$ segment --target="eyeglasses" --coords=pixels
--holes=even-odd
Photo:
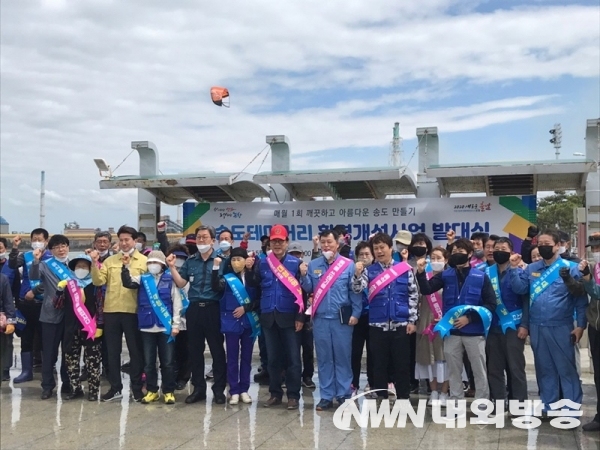
[[[196,240],[202,242],[209,242],[213,239],[212,238],[209,234],[209,236],[196,236]]]
[[[57,244],[59,245],[54,245],[52,248],[52,250],[61,250],[69,248],[69,246],[65,244]]]

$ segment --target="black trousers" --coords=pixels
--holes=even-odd
[[[19,332],[19,336],[21,339],[21,352],[34,352],[34,343],[36,331],[41,335],[41,325],[39,321],[42,303],[20,299],[17,303],[17,307],[26,319],[27,323],[23,330]]]
[[[208,344],[213,361],[212,366],[214,378],[212,390],[217,395],[223,395],[226,385],[226,356],[224,348],[224,337],[220,330],[220,311],[219,302],[200,303],[195,301],[190,303],[186,313],[186,321],[189,357],[192,374],[191,380],[195,390],[206,391],[207,385],[205,378],[205,360],[204,356],[205,340]]]
[[[104,312],[104,331],[103,338],[106,343],[107,355],[107,360],[108,380],[112,388],[119,391],[123,388],[120,369],[121,365],[122,339],[124,334],[130,359],[130,369],[131,389],[135,392],[141,392],[143,386],[142,381],[143,365],[144,367],[143,349],[140,332],[138,328],[138,324],[137,315],[133,313],[108,313]]]
[[[301,331],[296,333],[296,337],[302,354],[302,363],[303,367],[302,374],[302,378],[312,378],[314,374],[314,342],[312,324],[309,323],[305,323]]]
[[[191,374],[188,347],[188,343],[187,330],[181,330],[176,337],[175,344],[175,359],[176,381],[186,383],[189,381]]]
[[[394,331],[385,331],[381,328],[370,326],[369,331],[370,346],[373,363],[375,389],[384,389],[384,391],[377,391],[379,397],[388,398],[388,393],[387,389],[388,383],[388,369],[392,364],[393,370],[393,377],[396,390],[397,399],[409,399],[411,386],[410,359],[410,336],[406,332],[406,326],[399,327]]]
[[[600,330],[597,329],[590,325],[588,328],[588,333],[589,341],[591,349],[593,366],[594,370],[594,381],[596,389],[597,401],[597,411],[594,419],[596,422],[600,422]]]
[[[355,389],[359,389],[359,384],[362,361],[362,354],[366,343],[367,375],[368,383],[371,389],[374,389],[373,368],[373,364],[370,347],[368,314],[360,316],[358,323],[353,327],[352,344],[352,353],[351,360],[353,376],[352,384]]]
[[[43,390],[53,390],[56,386],[56,382],[54,376],[54,368],[57,361],[59,348],[64,336],[64,320],[57,324],[47,323],[42,323],[42,381],[41,386]],[[70,385],[64,351],[63,350],[61,361],[61,369],[60,373],[62,382],[69,386]]]

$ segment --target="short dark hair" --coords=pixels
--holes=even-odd
[[[321,238],[329,236],[333,236],[334,240],[337,241],[338,241],[340,235],[339,234],[336,230],[335,228],[331,229],[326,229],[319,233],[319,237]]]
[[[499,238],[495,240],[495,245],[500,244],[507,244],[512,252],[514,247],[514,246],[512,241],[509,238],[505,237],[499,237]]]
[[[182,252],[188,255],[189,257],[189,251],[187,246],[182,244],[172,244],[167,250],[167,252],[165,256],[168,256],[173,253],[177,251],[178,252]]]
[[[69,239],[65,236],[61,234],[54,234],[50,239],[48,243],[48,247],[50,250],[55,246],[66,244],[68,247],[70,244]]]
[[[333,229],[333,231],[337,232],[338,236],[343,236],[347,234],[347,230],[345,226],[343,225],[336,225]]]
[[[547,229],[543,231],[538,235],[538,240],[540,236],[544,235],[552,237],[554,243],[556,244],[560,243],[560,238],[559,233],[555,230],[549,229]]]
[[[209,231],[209,233],[212,239],[215,239],[216,237],[216,231],[214,227],[207,225],[200,225],[200,226],[196,228],[195,233],[196,237],[199,231],[205,231],[203,230]]]
[[[493,241],[494,243],[501,237],[499,236],[494,234],[490,234],[492,235],[489,235],[488,241]]]
[[[368,248],[370,251],[372,255],[373,253],[373,251],[369,242],[365,241],[361,241],[356,245],[354,253],[355,253],[355,257],[358,258],[359,253],[365,248]]]
[[[431,241],[429,237],[424,233],[417,233],[412,236],[412,238],[410,246],[414,246],[415,244],[420,243],[422,242],[426,244],[427,249],[427,253],[430,254],[432,250],[433,246]]]
[[[221,231],[219,234],[219,240],[221,236],[224,233],[229,233],[232,240],[233,240],[233,235],[231,230],[227,228],[226,228],[222,230]]]
[[[458,249],[462,249],[466,251],[467,253],[468,254],[473,252],[474,250],[471,240],[464,238],[459,238],[453,243],[453,247]]]
[[[94,241],[98,240],[99,238],[106,237],[110,241],[112,240],[112,236],[110,232],[106,231],[99,231],[101,232],[97,232],[94,237]]]
[[[437,246],[433,248],[432,249],[430,253],[430,254],[434,252],[434,251],[438,251],[443,254],[444,259],[448,259],[449,252],[443,247],[441,246]]]
[[[381,243],[385,244],[391,248],[394,246],[391,236],[386,233],[379,232],[381,233],[378,233],[372,238],[371,243],[372,247],[377,244]]]
[[[571,240],[570,236],[568,233],[561,230],[559,230],[558,233],[559,238],[561,242],[570,242]]]
[[[147,242],[147,238],[146,234],[140,231],[138,231],[136,236],[135,239],[142,238],[143,240],[143,242]]]
[[[0,243],[4,244],[5,248],[6,247],[8,246],[8,242],[6,238],[2,237],[0,237]]]
[[[472,233],[470,241],[479,240],[481,240],[484,246],[489,238],[489,234],[484,232],[474,232],[476,233]]]
[[[34,235],[37,235],[42,234],[44,238],[44,240],[48,240],[49,236],[49,234],[47,230],[43,228],[36,228],[32,230],[30,234],[30,238],[32,239]]]
[[[266,241],[268,243],[270,239],[271,238],[267,235],[264,235],[260,237],[261,244],[262,243],[264,243]]]
[[[117,237],[120,237],[121,234],[128,234],[130,235],[132,239],[136,239],[138,234],[137,230],[134,228],[126,225],[122,225],[117,232]]]

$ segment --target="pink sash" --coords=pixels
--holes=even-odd
[[[81,290],[75,281],[70,278],[67,282],[67,286],[72,299],[74,313],[82,325],[84,331],[88,333],[87,339],[94,339],[96,331],[96,320],[92,317],[82,301]]]
[[[389,268],[380,274],[373,280],[369,283],[368,292],[368,298],[369,304],[375,296],[383,289],[393,281],[400,276],[409,271],[412,270],[411,266],[405,262],[401,262]]]
[[[314,295],[312,307],[312,314],[315,315],[319,305],[329,290],[338,278],[351,263],[350,259],[340,256],[329,268],[323,278],[323,279]]]
[[[443,312],[441,306],[442,300],[438,290],[437,292],[426,296],[428,301],[429,306],[434,316],[434,319],[440,320],[443,316]],[[430,342],[434,340],[435,336],[435,332],[433,330],[435,326],[436,322],[432,322],[423,330],[422,334],[428,336]],[[427,272],[426,276],[429,281],[433,276],[433,272]]]
[[[594,271],[594,275],[595,283],[600,285],[600,262],[596,262]]]
[[[304,312],[304,304],[302,294],[302,290],[298,281],[292,273],[291,275],[288,271],[272,252],[266,258],[270,268],[273,273],[282,284],[295,296],[296,300],[295,302],[299,308],[299,312]]]

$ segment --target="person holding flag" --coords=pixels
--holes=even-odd
[[[320,411],[330,409],[333,405],[334,397],[341,406],[351,396],[351,387],[353,376],[351,363],[353,326],[357,324],[362,312],[361,292],[355,293],[352,289],[352,277],[355,271],[355,265],[352,260],[343,256],[339,252],[340,248],[339,235],[333,228],[320,233],[321,256],[311,261],[306,275],[301,277],[301,286],[309,294],[314,294],[310,312],[313,320],[313,333],[318,364],[318,374],[321,399],[316,408]]]
[[[82,346],[84,350],[84,364],[87,375],[88,387],[88,401],[97,401],[100,388],[100,377],[103,325],[103,301],[102,288],[93,286],[91,275],[91,269],[92,259],[87,255],[81,255],[69,261],[68,267],[74,275],[67,280],[61,280],[57,285],[54,301],[54,307],[64,311],[64,335],[62,344],[70,383],[71,391],[66,398],[70,400],[84,396],[80,378],[80,358]]]
[[[547,229],[538,236],[538,247],[542,260],[531,264],[523,271],[518,270],[522,257],[517,254],[511,255],[509,272],[512,289],[517,294],[529,294],[529,332],[535,362],[536,376],[545,413],[551,409],[549,405],[560,400],[559,387],[562,391],[564,398],[581,405],[583,394],[582,387],[576,366],[575,346],[580,340],[587,325],[586,312],[588,300],[586,295],[572,295],[560,274],[561,268],[567,268],[572,278],[579,280],[581,275],[577,264],[560,258],[560,238],[557,232]],[[576,314],[577,327],[574,327],[573,317],[574,310]]]
[[[263,406],[270,407],[281,405],[283,396],[282,383],[282,370],[286,372],[287,410],[297,410],[299,405],[301,382],[301,365],[300,350],[295,333],[301,330],[304,324],[304,303],[299,278],[306,275],[308,266],[301,260],[287,253],[289,242],[288,231],[283,225],[277,224],[271,228],[269,236],[270,253],[255,266],[255,276],[261,288],[260,310],[260,322],[265,338],[268,356],[269,389],[271,397]]]
[[[486,267],[485,271],[490,279],[496,298],[496,309],[494,313],[486,343],[488,362],[488,373],[491,398],[495,401],[505,399],[507,381],[505,377],[505,369],[509,378],[509,400],[516,400],[522,402],[527,399],[527,392],[526,363],[524,353],[525,340],[528,335],[529,319],[529,303],[526,295],[518,295],[512,288],[509,273],[511,255],[513,251],[513,243],[508,237],[500,237],[495,241],[493,255],[496,264]],[[522,273],[522,269],[516,268],[517,272]]]
[[[147,264],[148,272],[138,276],[131,276],[129,270],[130,255],[123,254],[122,283],[125,288],[138,290],[138,307],[137,311],[138,325],[141,332],[144,357],[147,394],[140,400],[145,405],[156,401],[160,398],[156,365],[156,356],[158,351],[162,380],[161,388],[165,404],[174,404],[175,378],[175,338],[178,334],[181,320],[182,298],[180,290],[173,281],[170,270],[165,270],[167,265],[164,253],[159,250],[153,250],[148,254]]]
[[[405,261],[396,263],[393,258],[393,240],[387,233],[378,233],[370,240],[376,262],[365,268],[362,262],[357,262],[352,282],[352,290],[359,295],[367,289],[367,296],[369,304],[369,339],[373,364],[375,388],[379,400],[388,398],[388,367],[392,366],[397,399],[409,399],[411,387],[410,335],[415,333],[418,316],[418,306],[419,296],[418,289],[411,266]]]
[[[423,257],[417,263],[417,278],[422,295],[430,295],[442,289],[442,307],[443,317],[434,328],[433,332],[439,332],[443,339],[444,353],[449,370],[450,400],[463,399],[465,395],[462,381],[463,355],[466,350],[473,371],[476,389],[475,399],[488,399],[489,391],[486,364],[485,341],[496,305],[496,299],[489,277],[483,272],[471,266],[470,261],[474,252],[473,244],[469,239],[459,238],[452,244],[452,252],[448,260],[449,268],[428,279],[426,272],[426,261]]]
[[[219,274],[222,261],[220,257],[215,258],[211,280],[213,291],[224,293],[220,301],[221,317],[221,331],[225,336],[227,363],[227,379],[229,386],[230,399],[229,404],[234,405],[239,403],[241,397],[242,402],[248,404],[253,402],[249,394],[251,365],[254,342],[261,332],[257,311],[260,299],[258,287],[252,269],[254,262],[254,258],[249,258],[247,252],[244,248],[238,247],[231,250],[228,258],[224,261],[222,275]]]

